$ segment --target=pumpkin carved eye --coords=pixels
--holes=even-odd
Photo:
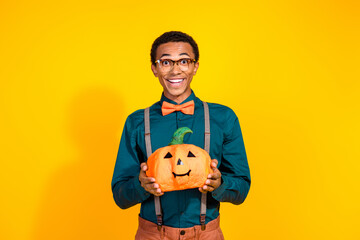
[[[172,158],[172,156],[170,152],[168,152],[165,156],[164,158]]]
[[[188,157],[195,157],[195,156],[190,150],[187,156]]]

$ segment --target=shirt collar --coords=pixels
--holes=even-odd
[[[163,101],[177,105],[178,105],[178,103],[175,103],[177,102],[171,100],[166,97],[165,96],[163,92],[160,100],[160,105],[162,105]],[[182,102],[180,104],[182,104],[188,102],[192,100],[194,100],[194,103],[196,98],[196,97],[193,91],[191,89],[191,95],[186,99]]]

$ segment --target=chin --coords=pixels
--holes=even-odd
[[[176,96],[177,97],[182,95],[185,94],[186,90],[184,89],[179,89],[175,90],[172,90],[168,91],[168,94],[173,95],[171,96]]]
[[[184,94],[184,91],[180,92],[170,91],[172,92],[168,92],[169,95],[175,97],[179,97]]]

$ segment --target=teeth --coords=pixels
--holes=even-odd
[[[176,79],[172,80],[167,80],[171,83],[178,83],[183,81],[185,79]]]

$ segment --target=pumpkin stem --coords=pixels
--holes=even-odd
[[[169,146],[172,145],[183,144],[183,141],[185,134],[189,133],[193,133],[192,130],[187,127],[180,127],[182,128],[178,128],[174,133],[170,143],[169,142]]]

